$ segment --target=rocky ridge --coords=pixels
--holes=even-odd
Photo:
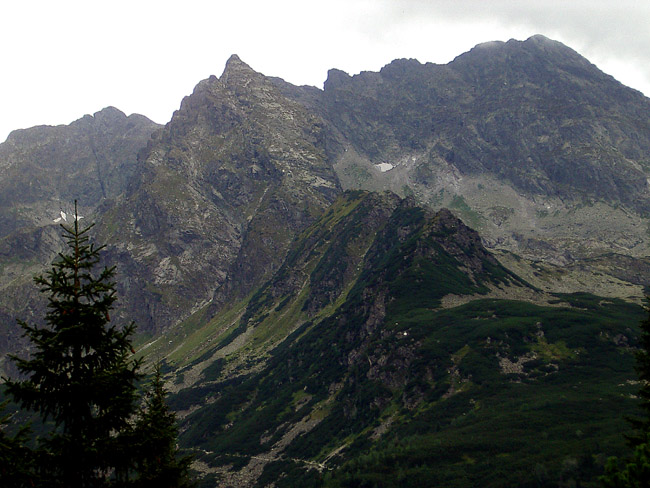
[[[565,415],[583,414],[589,395],[570,405],[560,395],[574,379],[575,369],[591,372],[590,381],[604,381],[610,389],[625,374],[632,374],[629,344],[636,337],[619,314],[640,317],[640,307],[598,297],[543,293],[503,267],[482,245],[479,236],[446,210],[433,212],[417,206],[412,199],[401,200],[391,193],[345,192],[323,216],[296,237],[281,267],[250,299],[206,323],[189,321],[146,347],[146,354],[165,358],[172,367],[172,405],[183,414],[183,443],[197,452],[205,483],[232,483],[242,486],[289,486],[296,483],[327,487],[332,479],[363,479],[377,475],[394,456],[420,460],[412,474],[441,483],[456,476],[449,467],[457,465],[460,453],[443,455],[435,446],[441,436],[453,440],[454,424],[462,425],[466,415],[488,426],[510,397],[524,394],[561,407]],[[469,450],[465,441],[452,448],[479,458],[465,486],[487,479],[494,454],[504,449],[503,425]],[[516,426],[528,424],[522,419],[538,409],[510,410]],[[420,447],[396,449],[391,440],[410,438]],[[592,420],[590,435],[604,439],[603,426]],[[551,428],[544,418],[535,422],[535,436]],[[517,458],[525,465],[539,456],[527,453]],[[557,449],[556,438],[565,431],[552,433],[547,441]],[[505,476],[529,478],[517,468]],[[367,454],[384,451],[376,465]],[[622,366],[613,377],[608,365],[616,363]],[[382,473],[395,483],[396,470]],[[448,307],[450,297],[467,299]],[[507,300],[518,295],[528,297],[526,302]],[[597,390],[601,403],[609,390]],[[525,427],[518,427],[520,435],[532,435]],[[512,386],[525,381],[525,391]],[[618,402],[618,390],[608,398]]]
[[[377,73],[366,72],[353,76],[332,69],[318,102],[307,102],[334,126],[343,150],[337,155],[334,166],[345,188],[390,189],[401,195],[414,195],[419,202],[437,208],[447,205],[482,235],[490,247],[508,250],[532,259],[566,265],[580,259],[610,252],[642,258],[648,255],[647,216],[650,199],[648,184],[650,144],[649,99],[606,75],[570,48],[539,35],[526,40],[480,45],[446,65],[421,64],[415,60],[396,60]],[[304,100],[304,92],[295,95]]]
[[[0,318],[7,327],[0,328],[0,351],[15,350],[20,347],[20,332],[15,324],[16,318],[29,319],[42,317],[45,305],[31,279],[34,275],[42,273],[63,248],[59,225],[53,221],[61,218],[63,212],[71,224],[74,211],[74,200],[78,200],[79,214],[91,222],[104,206],[109,206],[125,192],[130,181],[139,170],[137,153],[160,127],[142,115],[126,115],[112,106],[91,115],[87,115],[67,126],[41,126],[12,132],[4,143],[0,144],[0,288],[2,292]]]
[[[8,203],[1,225],[5,233],[21,231],[3,241],[6,290],[16,290],[14,277],[35,274],[55,255],[56,229],[45,229],[65,202],[78,195],[82,211],[97,220],[98,240],[108,243],[107,262],[118,264],[122,319],[135,319],[143,332],[160,332],[203,309],[208,318],[228,303],[244,298],[278,269],[293,237],[321,215],[343,188],[392,191],[434,209],[448,207],[482,235],[484,243],[506,262],[516,264],[529,282],[545,289],[597,290],[607,295],[639,298],[648,279],[647,201],[648,99],[610,78],[568,47],[537,35],[529,40],[481,45],[444,66],[397,59],[377,73],[366,72],[353,76],[331,69],[323,90],[295,86],[256,72],[234,55],[222,75],[201,81],[161,131],[138,116],[127,117],[110,108],[64,127],[16,131],[0,148],[0,167],[6,187],[1,193]],[[29,203],[16,203],[32,194],[45,195]],[[4,309],[8,317],[21,313],[13,306]],[[16,254],[22,242],[32,243]],[[37,163],[51,164],[43,171]]]
[[[234,56],[228,62],[221,78],[212,77],[199,83],[191,96],[185,98],[170,122],[141,153],[142,169],[121,204],[107,211],[99,226],[102,239],[116,244],[110,251],[112,262],[120,263],[121,283],[132,282],[121,290],[123,296],[129,296],[132,289],[142,290],[137,299],[126,304],[127,313],[147,330],[161,330],[186,317],[196,309],[209,303],[214,310],[227,300],[244,296],[277,269],[294,235],[314,220],[333,200],[341,188],[326,156],[320,128],[322,122],[299,104],[284,97],[270,81]]]
[[[87,115],[69,125],[55,126],[41,126],[12,132],[4,143],[0,144],[0,239],[18,229],[51,224],[61,209],[71,214],[74,200],[78,201],[82,214],[92,213],[105,199],[113,199],[123,193],[137,170],[137,153],[146,143],[159,126],[143,116],[135,114],[128,117],[116,108],[108,107],[92,115]]]

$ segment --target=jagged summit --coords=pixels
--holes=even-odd
[[[15,130],[10,133],[6,142],[9,146],[13,144],[27,144],[31,139],[41,137],[46,132],[65,132],[71,127],[82,125],[97,125],[102,124],[108,129],[127,121],[138,121],[137,124],[152,125],[157,125],[145,116],[140,114],[132,114],[128,116],[121,110],[113,106],[108,106],[92,114],[87,114],[69,124],[49,125],[41,125],[29,128]]]
[[[240,56],[236,54],[232,54],[227,61],[224,70],[224,74],[230,70],[237,69],[243,67],[250,69],[249,65],[241,60]]]
[[[103,119],[111,119],[113,120],[126,118],[126,114],[117,108],[113,106],[108,106],[92,114],[87,114],[82,118],[90,118],[98,120]]]
[[[351,76],[341,70],[331,69],[323,90],[300,88],[259,73],[233,53],[221,74],[199,82],[164,129],[135,143],[131,118],[112,106],[84,118],[72,134],[62,129],[24,131],[0,149],[0,165],[14,165],[14,174],[2,175],[8,189],[1,197],[10,205],[30,195],[52,194],[50,180],[60,181],[66,202],[82,189],[86,203],[116,197],[129,188],[119,207],[106,218],[106,239],[127,243],[115,259],[129,262],[131,307],[139,324],[164,328],[206,301],[230,299],[226,284],[240,287],[236,296],[245,296],[252,285],[275,270],[292,237],[321,214],[342,189],[389,190],[437,209],[448,205],[493,246],[564,263],[582,251],[624,249],[637,256],[647,255],[648,239],[639,211],[650,209],[647,175],[649,146],[648,101],[608,77],[567,47],[540,35],[525,40],[482,44],[446,65],[424,64],[414,59],[397,59],[378,71]],[[605,229],[595,211],[583,210],[597,204],[611,210],[616,233]],[[20,222],[10,210],[1,225],[12,231]],[[121,131],[111,132],[99,122],[115,120]],[[50,177],[35,180],[31,171]],[[136,282],[144,293],[131,293]],[[574,225],[577,210],[582,225]]]
[[[497,49],[505,45],[505,41],[494,40],[496,41],[488,41],[481,43],[480,43],[473,47],[470,51],[473,50]],[[460,55],[459,56],[459,57],[463,55],[464,53]]]
[[[495,40],[493,41],[488,41],[477,44],[473,49],[497,49],[507,45],[509,46],[526,45],[549,46],[562,47],[566,49],[571,49],[562,43],[551,39],[541,34],[535,34],[524,40],[518,40],[513,38],[506,41]]]
[[[348,73],[344,71],[339,69],[334,68],[327,71],[328,72],[326,80],[324,83],[324,88],[325,90],[337,87],[352,77]]]
[[[128,116],[122,111],[117,108],[112,106],[108,106],[92,114],[93,115],[88,114],[78,120],[73,122],[72,124],[81,124],[102,125],[108,128],[125,122],[126,121],[135,121],[137,120],[141,122],[147,121],[151,122],[149,119],[142,115],[138,114],[132,114]]]
[[[525,45],[535,45],[539,47],[546,48],[551,48],[568,51],[575,52],[573,49],[561,42],[547,37],[541,34],[536,34],[523,41],[519,41],[512,39],[507,42],[514,43],[520,42]]]
[[[553,40],[541,34],[537,34],[530,36],[525,42],[545,43],[548,44],[563,44],[558,41]]]
[[[259,79],[263,79],[264,76],[252,69],[247,63],[243,62],[237,54],[232,54],[227,61],[221,76],[212,75],[205,79],[200,81],[194,88],[193,95],[218,91],[220,86],[224,86],[234,90],[237,90],[246,84],[246,79],[250,79],[255,76]],[[189,97],[184,97],[182,104],[186,102]]]
[[[538,34],[530,37],[523,41],[515,39],[511,39],[506,42],[500,41],[491,41],[478,44],[467,52],[459,55],[449,65],[456,65],[460,62],[478,63],[486,63],[493,59],[505,59],[512,60],[512,56],[517,56],[532,55],[552,58],[551,61],[557,63],[569,61],[581,63],[587,61],[578,53],[569,47],[558,41],[552,40],[542,35]]]
[[[224,85],[236,89],[240,89],[246,82],[254,77],[261,81],[264,77],[264,76],[252,69],[247,63],[243,62],[237,54],[233,54],[227,61],[222,75],[219,79]]]
[[[113,106],[108,106],[94,113],[93,116],[94,118],[107,116],[114,117],[124,118],[127,116],[124,112]]]
[[[6,142],[0,145],[0,205],[25,206],[21,214],[31,216],[27,219],[38,221],[37,208],[50,206],[50,202],[79,200],[81,205],[94,209],[104,198],[117,196],[125,190],[127,181],[134,171],[137,152],[160,126],[142,115],[133,114],[127,117],[120,109],[110,106],[90,115],[86,115],[68,125],[48,126],[39,126],[12,132]],[[30,182],[23,187],[23,181]]]

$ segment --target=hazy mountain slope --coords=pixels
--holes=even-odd
[[[435,214],[389,195],[357,193],[347,193],[294,242],[282,267],[225,326],[217,319],[203,328],[185,331],[184,343],[196,344],[193,350],[164,340],[149,346],[149,354],[165,354],[177,371],[173,407],[184,412],[183,444],[199,450],[207,487],[218,481],[235,486],[350,486],[381,479],[384,486],[400,486],[408,480],[426,486],[437,484],[501,486],[535,482],[533,469],[542,464],[550,480],[559,478],[563,458],[580,460],[571,476],[588,482],[599,468],[581,464],[593,453],[602,456],[619,450],[621,392],[630,391],[616,385],[634,377],[632,345],[637,329],[625,329],[642,315],[640,307],[589,296],[549,296],[538,292],[501,266],[481,245],[478,236],[445,210]],[[441,308],[448,295],[487,295],[497,290],[527,290],[546,306],[500,300],[479,300],[457,308]],[[566,429],[576,433],[575,442],[557,443],[566,437]],[[583,448],[598,441],[598,452]],[[545,440],[530,441],[546,431]]]
[[[0,302],[0,318],[4,325],[0,329],[0,355],[9,350],[15,350],[20,333],[15,322],[16,318],[41,317],[45,305],[32,281],[34,275],[42,272],[63,248],[60,228],[53,220],[60,217],[60,210],[65,211],[71,223],[75,198],[79,203],[79,213],[91,221],[100,206],[124,193],[129,182],[138,171],[137,152],[145,146],[151,135],[159,126],[145,117],[138,115],[127,116],[117,109],[109,107],[91,116],[87,115],[69,125],[36,127],[12,132],[5,143],[0,144],[0,288],[2,295]]]
[[[507,181],[519,190],[536,195],[580,200],[583,195],[648,209],[647,171],[650,166],[650,125],[647,114],[650,101],[634,90],[625,87],[564,45],[537,35],[524,42],[489,43],[478,46],[446,65],[421,64],[414,60],[396,60],[377,73],[365,72],[354,77],[332,70],[325,85],[324,97],[329,117],[353,143],[355,149],[375,163],[389,162],[418,167],[421,173],[431,166],[451,164],[463,175],[488,173]],[[411,163],[405,157],[410,153],[426,155],[429,159]]]
[[[650,199],[647,180],[650,166],[650,100],[617,82],[566,46],[537,35],[523,42],[489,43],[477,47],[446,65],[421,64],[414,60],[395,60],[377,73],[365,72],[352,77],[332,69],[319,100],[313,91],[294,89],[295,97],[322,114],[330,122],[342,145],[334,166],[345,188],[390,189],[404,195],[413,194],[419,202],[436,208],[447,205],[481,233],[491,247],[509,249],[530,258],[566,264],[589,255],[614,252],[641,258],[648,255],[647,215]]]
[[[164,129],[148,140],[154,125],[110,108],[65,127],[18,130],[0,147],[1,201],[21,202],[2,210],[0,230],[25,232],[27,222],[45,227],[70,198],[80,199],[82,215],[97,210],[98,239],[109,244],[108,261],[118,264],[121,317],[138,321],[141,331],[162,331],[209,303],[208,317],[231,299],[242,299],[277,269],[293,236],[319,216],[343,188],[390,189],[433,208],[448,206],[479,232],[490,248],[511,251],[542,263],[571,266],[575,289],[596,290],[590,261],[617,283],[606,294],[639,296],[648,274],[647,172],[649,147],[648,100],[607,76],[567,47],[539,36],[524,41],[481,45],[443,67],[398,59],[376,73],[366,72],[353,77],[332,69],[323,90],[292,85],[257,73],[234,55],[221,76],[201,81]],[[23,257],[5,265],[6,282],[36,271],[52,257],[56,231],[41,229],[42,236],[8,240],[1,246],[8,257],[17,245],[32,257],[29,265]],[[629,288],[622,261],[639,270]],[[128,185],[128,192],[118,201],[97,205],[121,194]],[[141,146],[139,164],[133,157]]]
[[[159,126],[146,118],[135,114],[128,117],[116,108],[109,107],[91,116],[87,115],[69,125],[36,127],[12,132],[4,143],[0,144],[0,238],[13,231],[33,225],[45,225],[58,216],[60,208],[72,214],[72,203],[76,199],[84,213],[92,212],[105,198],[113,198],[124,192],[137,167],[137,151],[145,146],[150,136]]]

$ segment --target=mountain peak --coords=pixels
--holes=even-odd
[[[194,93],[210,92],[216,89],[215,86],[223,86],[231,88],[241,87],[247,85],[246,80],[250,79],[254,76],[262,76],[255,71],[236,54],[232,54],[227,61],[223,72],[220,78],[213,75],[201,81],[196,85]],[[184,104],[187,97],[183,101]]]
[[[525,42],[546,43],[550,43],[555,44],[559,42],[555,41],[554,41],[545,36],[541,34],[535,34],[527,39]]]
[[[352,78],[349,74],[341,70],[337,69],[331,69],[328,71],[328,75],[324,85],[325,91],[327,88],[331,88],[336,87],[342,84],[347,82],[348,80]]]
[[[126,114],[120,110],[112,106],[108,106],[99,111],[95,112],[92,116],[87,114],[84,118],[96,122],[108,124],[116,123],[127,118]]]
[[[257,74],[249,65],[242,61],[240,57],[236,54],[232,54],[226,63],[224,71],[222,75],[221,80],[224,84],[228,84],[229,79],[238,80],[242,76],[248,76],[252,74]]]
[[[417,59],[409,59],[404,58],[393,60],[391,63],[383,67],[380,71],[381,76],[384,77],[394,78],[398,79],[410,72],[416,72],[421,69],[422,65]]]
[[[567,46],[558,41],[553,40],[541,34],[536,34],[523,41],[515,39],[511,39],[506,42],[500,41],[491,41],[478,44],[469,51],[458,56],[454,61],[461,59],[472,59],[472,63],[476,63],[476,58],[481,59],[488,53],[500,56],[505,56],[517,52],[535,52],[552,54],[554,56],[562,52],[564,57],[569,56],[575,58],[582,58],[579,54]]]
[[[502,41],[494,40],[496,41],[489,41],[477,44],[471,51],[475,50],[476,49],[491,49],[501,47],[506,43]]]
[[[234,67],[238,65],[245,64],[237,54],[232,54],[229,58],[226,63],[226,67],[225,69],[227,70]]]
[[[113,106],[108,106],[99,111],[94,113],[93,116],[96,117],[100,117],[104,116],[124,118],[126,117],[125,113]]]
[[[145,116],[138,114],[132,114],[128,116],[122,111],[113,106],[109,106],[92,114],[87,114],[72,123],[71,126],[84,126],[88,127],[93,126],[97,127],[102,126],[111,130],[115,129],[119,126],[124,124],[128,121],[144,126],[156,126],[156,124]]]
[[[559,54],[573,58],[576,60],[587,61],[575,51],[561,42],[548,38],[542,34],[537,34],[530,37],[524,41],[518,41],[512,40],[508,43],[516,43],[525,48],[534,49],[556,56]]]

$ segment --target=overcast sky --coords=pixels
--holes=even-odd
[[[0,2],[0,143],[11,130],[43,124],[64,124],[112,105],[127,113],[139,113],[164,124],[198,82],[213,74],[221,76],[226,60],[235,52],[255,70],[271,76],[278,76],[294,84],[309,84],[321,88],[331,67],[354,74],[364,70],[376,71],[396,58],[415,58],[422,62],[446,63],[479,43],[493,40],[524,39],[538,33],[564,43],[622,82],[650,96],[650,1],[646,0],[288,0],[153,0],[78,1],[74,0],[13,0]]]

